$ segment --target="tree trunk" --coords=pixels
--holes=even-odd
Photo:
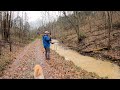
[[[108,50],[110,50],[111,46],[111,36],[112,24],[112,12],[111,11],[107,11],[108,19]]]
[[[9,41],[10,51],[12,51],[12,47],[11,36],[10,37],[11,33],[10,35],[11,22],[11,14],[12,12],[10,10],[9,22],[9,30],[8,28],[9,32]]]

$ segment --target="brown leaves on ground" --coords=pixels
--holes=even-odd
[[[73,62],[71,61],[67,61],[62,57],[60,56],[55,52],[51,50],[51,60],[49,61],[47,61],[49,65],[53,71],[48,73],[50,73],[50,77],[51,76],[57,79],[94,79],[99,78],[100,80],[100,77],[94,73],[85,71],[86,70],[83,70],[79,67],[75,66]]]
[[[3,72],[3,71],[8,65],[9,64],[13,62],[13,60],[15,60],[17,55],[18,55],[21,50],[22,52],[22,48],[24,48],[17,45],[13,45],[14,48],[12,48],[12,52],[10,52],[9,47],[10,46],[4,46],[6,47],[2,48],[2,53],[0,57],[0,76],[2,76]]]
[[[76,66],[75,66],[73,62],[64,60],[64,58],[60,56],[55,52],[51,50],[51,60],[47,61],[48,60],[45,60],[44,54],[44,50],[42,46],[42,44],[40,40],[37,40],[33,42],[28,45],[21,50],[19,54],[16,54],[16,58],[15,56],[14,61],[11,65],[10,64],[4,72],[4,75],[1,77],[0,78],[11,79],[33,79],[33,68],[36,64],[40,64],[43,68],[43,72],[46,79],[85,79],[100,78],[99,76],[93,73],[85,71],[80,68]]]

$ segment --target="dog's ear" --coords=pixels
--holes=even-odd
[[[38,68],[36,71],[36,76],[39,77],[37,76],[41,75],[40,70]]]

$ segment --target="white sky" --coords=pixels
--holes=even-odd
[[[27,14],[29,18],[29,22],[34,21],[35,21],[41,17],[40,12],[36,11],[27,11]]]
[[[30,24],[31,25],[34,27],[40,26],[39,25],[40,21],[45,21],[46,22],[53,21],[55,18],[56,20],[59,15],[59,12],[57,11],[46,11],[50,13],[46,13],[45,12],[45,11],[23,11],[24,14],[26,12],[28,17],[28,21]],[[19,11],[19,15],[22,16],[22,11]],[[17,11],[16,12],[15,10],[14,15],[17,16]],[[49,16],[47,15],[49,14]]]
[[[45,12],[43,11],[27,11],[27,14],[29,18],[30,23],[32,21],[34,21],[40,19],[42,19],[45,15],[44,16]],[[51,18],[56,18],[58,14],[58,11],[49,11],[49,14]]]

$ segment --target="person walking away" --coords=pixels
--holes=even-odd
[[[45,50],[45,54],[46,60],[50,60],[50,46],[51,40],[50,33],[47,31],[45,31],[45,33],[42,38],[43,42],[43,45]]]

